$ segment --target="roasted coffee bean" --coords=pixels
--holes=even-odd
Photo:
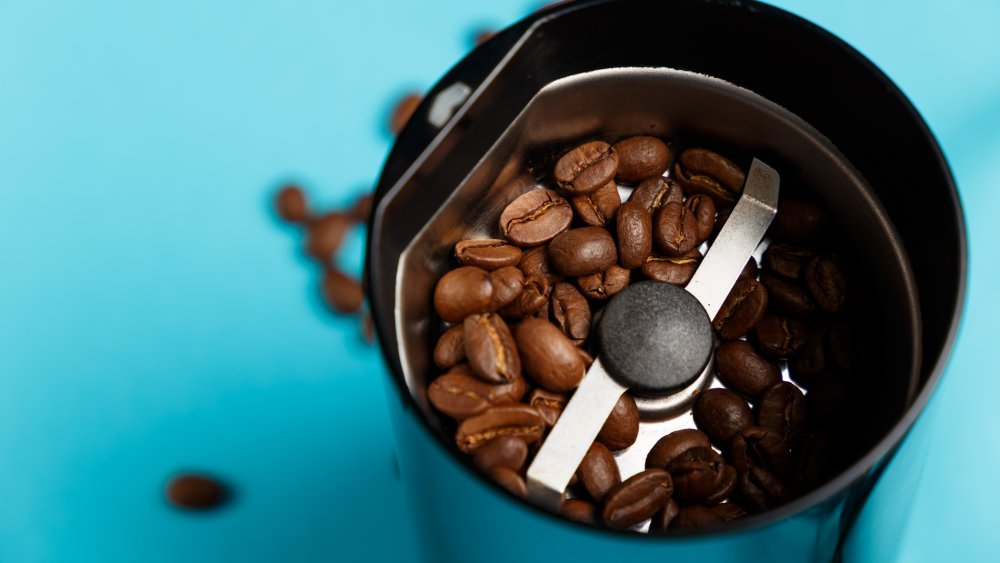
[[[788,244],[778,243],[770,244],[763,255],[763,265],[768,272],[791,280],[798,280],[805,264],[815,256],[814,252],[808,249]]]
[[[306,242],[306,250],[309,255],[324,262],[329,261],[340,246],[350,225],[350,221],[347,215],[342,213],[330,213],[321,217],[312,223],[308,230]]]
[[[364,300],[364,292],[360,283],[334,268],[325,267],[322,282],[322,294],[327,304],[335,311],[341,313],[353,313],[360,309]]]
[[[761,394],[756,406],[757,425],[777,433],[792,447],[799,442],[806,430],[806,408],[804,394],[792,383],[782,381],[771,386]]]
[[[489,474],[494,481],[509,492],[520,498],[525,498],[527,495],[527,487],[523,478],[515,471],[503,466],[498,466],[489,470]]]
[[[715,443],[721,445],[728,444],[740,431],[753,424],[753,414],[751,408],[744,399],[727,389],[713,388],[702,392],[695,402],[692,411],[695,424]]]
[[[600,188],[613,180],[617,171],[619,160],[618,156],[607,143],[600,141],[592,141],[579,146],[562,156],[556,163],[553,172],[559,186],[574,195],[588,194]]]
[[[590,447],[577,470],[577,474],[587,492],[594,501],[600,503],[604,498],[606,493],[622,481],[617,463],[613,455],[607,447],[595,441]]]
[[[490,311],[495,311],[513,302],[521,294],[524,284],[524,275],[519,269],[513,266],[508,266],[490,272],[490,277],[493,287],[493,294],[490,306]]]
[[[630,183],[638,182],[649,177],[662,175],[668,167],[671,154],[667,145],[658,138],[647,136],[633,136],[615,143],[612,148],[613,152],[618,155],[619,160],[616,179],[621,182]]]
[[[483,471],[488,471],[496,467],[505,467],[518,473],[524,467],[528,453],[528,445],[523,439],[508,435],[503,435],[492,439],[487,442],[474,453],[473,460],[474,464]]]
[[[782,436],[780,432],[758,426],[750,426],[741,431],[740,435],[744,441],[750,458],[754,465],[765,467],[780,476],[787,476],[791,468],[792,461],[789,443]]]
[[[825,330],[815,330],[810,332],[804,343],[789,361],[789,375],[794,382],[806,388],[811,388],[813,383],[827,371],[827,360],[826,341],[827,335]]]
[[[698,245],[698,224],[695,216],[681,203],[669,203],[662,206],[656,214],[653,233],[657,246],[662,253],[668,256],[684,256]]]
[[[616,183],[612,181],[590,194],[576,196],[571,198],[571,203],[581,221],[588,225],[603,227],[612,222],[621,203],[621,200]]]
[[[493,287],[489,273],[476,267],[459,267],[444,274],[436,285],[434,295],[434,305],[436,313],[446,322],[456,323],[464,320],[467,315],[487,312],[492,301]]]
[[[652,518],[649,529],[649,533],[663,533],[669,530],[673,521],[676,517],[680,510],[680,506],[672,498],[664,508],[655,514]]]
[[[422,96],[417,93],[409,93],[402,97],[397,103],[391,115],[389,122],[389,130],[394,135],[398,134],[404,127],[418,108],[422,100]]]
[[[356,223],[365,223],[371,215],[371,211],[373,202],[373,193],[367,193],[359,197],[351,208],[348,213],[350,220]]]
[[[630,280],[631,271],[627,269],[623,268],[616,265],[612,265],[605,271],[577,278],[577,283],[583,293],[587,298],[595,300],[604,300],[609,298],[616,294],[627,286]]]
[[[574,285],[564,282],[560,282],[553,285],[549,302],[550,306],[550,315],[555,323],[574,344],[580,344],[588,337],[591,325],[591,312],[590,307],[586,299]]]
[[[598,434],[597,440],[605,445],[612,451],[619,451],[632,445],[638,437],[640,417],[638,407],[634,399],[628,393],[624,393],[616,403],[611,413]]]
[[[567,499],[562,502],[560,509],[560,513],[565,517],[569,519],[580,523],[592,525],[597,524],[597,518],[595,506],[589,502],[578,499]]]
[[[466,355],[473,373],[482,380],[492,383],[508,383],[521,376],[521,361],[515,341],[503,319],[498,314],[474,314],[466,317],[463,323],[463,337]]]
[[[455,245],[454,254],[459,263],[464,266],[474,266],[489,271],[516,265],[521,258],[523,252],[519,248],[499,239],[474,239],[461,241]]]
[[[815,312],[816,306],[808,292],[796,284],[775,276],[763,274],[760,281],[766,287],[770,304],[775,310],[791,316],[807,316]]]
[[[810,243],[821,239],[827,232],[829,225],[829,217],[827,212],[817,204],[804,200],[788,198],[783,198],[779,200],[777,213],[769,230],[775,239],[797,243]]]
[[[739,278],[720,308],[712,324],[724,340],[734,340],[747,334],[759,321],[763,316],[768,305],[769,296],[763,285],[755,280],[748,278]]]
[[[667,468],[673,479],[674,489],[674,498],[681,503],[692,503],[702,501],[717,491],[722,483],[726,464],[721,456],[713,448],[697,447],[686,450],[670,463]]]
[[[553,427],[556,423],[563,410],[568,399],[564,394],[549,391],[540,387],[533,390],[528,399],[528,404],[536,409],[541,415],[549,428]]]
[[[716,490],[703,501],[703,505],[710,506],[717,505],[726,499],[735,491],[737,484],[738,474],[736,470],[733,466],[726,464],[723,469],[722,477]]]
[[[496,402],[496,387],[486,383],[462,370],[457,370],[440,376],[431,383],[427,391],[428,400],[439,411],[457,420],[463,420],[482,413]]]
[[[520,319],[544,310],[548,302],[551,289],[548,279],[544,275],[533,274],[526,276],[521,291],[511,303],[501,308],[497,311],[502,317],[510,319]]]
[[[709,239],[713,231],[716,213],[716,207],[714,201],[709,197],[701,194],[691,196],[685,204],[696,221],[697,229],[697,241],[699,244]]]
[[[667,504],[671,498],[672,490],[671,474],[661,469],[646,469],[621,483],[606,494],[602,512],[602,519],[609,528],[621,530],[629,528],[650,518]]]
[[[660,438],[650,450],[647,456],[645,466],[647,468],[666,468],[670,462],[686,450],[696,447],[712,447],[709,438],[705,433],[695,429],[679,429]]]
[[[781,504],[787,499],[788,493],[786,488],[779,478],[771,472],[764,468],[755,466],[739,475],[737,486],[737,494],[743,505],[756,512],[761,512]]]
[[[562,392],[576,388],[585,373],[582,360],[576,348],[560,329],[551,323],[541,319],[529,318],[516,325],[514,335],[523,363],[525,371],[541,386],[551,391]]]
[[[705,149],[693,148],[684,151],[679,157],[679,161],[675,166],[675,176],[685,190],[688,195],[701,194],[707,195],[715,200],[716,204],[722,206],[732,206],[741,192],[745,179],[744,172],[732,162],[718,154]]]
[[[275,198],[275,204],[277,213],[280,218],[288,222],[301,224],[306,223],[310,220],[310,213],[308,204],[305,195],[299,187],[294,185],[289,185],[281,189],[277,194]]]
[[[222,482],[209,476],[189,473],[175,475],[168,484],[166,490],[166,496],[170,503],[179,508],[190,510],[203,510],[216,508],[225,502],[229,495],[228,489]]]
[[[657,175],[644,180],[637,186],[628,199],[628,202],[634,202],[642,206],[646,211],[652,215],[663,205],[670,203],[683,203],[684,195],[680,184],[671,179],[665,179]]]
[[[539,413],[530,406],[521,404],[492,406],[480,414],[462,421],[459,425],[455,437],[456,443],[461,451],[472,454],[487,442],[499,436],[507,435],[521,438],[530,444],[540,440],[545,426],[544,421]]]
[[[500,230],[504,237],[518,245],[527,247],[545,243],[568,228],[574,214],[569,203],[552,190],[536,189],[522,194],[507,206],[500,215]]]
[[[711,508],[698,505],[681,507],[677,515],[673,520],[672,529],[679,530],[694,530],[721,526],[727,522]]]
[[[630,269],[642,266],[652,250],[652,215],[639,203],[632,200],[622,205],[618,210],[616,220],[616,231],[618,243],[618,255],[619,263],[622,267]]]
[[[805,343],[808,337],[808,327],[802,320],[788,317],[772,315],[765,315],[756,326],[753,333],[753,338],[759,350],[766,356],[772,359],[789,358],[796,354]]]
[[[588,275],[604,271],[616,263],[617,259],[617,253],[614,240],[608,231],[599,227],[582,227],[559,234],[553,238],[548,247],[548,257],[557,272],[563,275],[576,277]]]
[[[720,516],[726,523],[745,517],[747,513],[745,509],[739,505],[733,502],[724,502],[712,508],[713,512]]]
[[[649,256],[643,264],[641,271],[647,278],[680,286],[684,286],[690,281],[701,262],[701,254],[696,250],[692,250],[687,256],[678,257]]]
[[[521,259],[517,262],[517,267],[524,273],[526,277],[533,275],[539,275],[551,279],[558,277],[548,260],[547,250],[547,246],[544,245],[531,248],[523,251]]]
[[[758,274],[758,268],[756,260],[752,256],[748,261],[744,268],[741,272],[739,277],[742,278],[756,279]]]
[[[724,385],[750,399],[756,399],[763,391],[781,380],[781,373],[777,366],[757,353],[751,344],[742,340],[726,341],[718,347],[716,355],[716,368],[719,379]]]
[[[447,369],[455,366],[466,360],[463,333],[463,325],[456,325],[445,331],[438,340],[433,353],[435,365],[439,368]]]
[[[847,281],[842,267],[838,259],[828,255],[816,257],[807,264],[803,271],[803,277],[807,288],[817,304],[825,311],[829,313],[838,313],[842,309],[847,297]]]
[[[593,356],[585,350],[579,347],[578,351],[584,363],[585,368],[589,370],[590,366],[593,364],[594,360]]]

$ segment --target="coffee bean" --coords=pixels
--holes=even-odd
[[[667,468],[673,480],[674,486],[674,498],[681,503],[693,503],[702,501],[714,493],[722,483],[726,464],[718,453],[710,448],[696,447],[687,450],[681,454],[670,463]]]
[[[747,452],[753,465],[765,467],[780,476],[787,476],[791,468],[792,461],[789,443],[782,436],[780,432],[758,426],[749,426],[741,431],[740,435],[746,445]],[[740,456],[734,453],[735,458]]]
[[[732,207],[717,207],[717,212],[715,224],[713,230],[712,237],[717,237],[725,225],[732,212]]]
[[[490,310],[495,311],[506,306],[516,300],[522,291],[524,283],[524,275],[519,269],[513,266],[508,266],[490,272],[490,277],[493,288],[493,294],[490,305]]]
[[[511,493],[518,497],[523,498],[527,497],[527,487],[523,478],[515,471],[503,466],[498,466],[489,470],[490,477],[499,485]]]
[[[516,320],[534,315],[539,312],[545,312],[551,290],[548,279],[541,275],[530,275],[525,278],[521,291],[513,301],[497,311],[504,318]]]
[[[321,261],[328,262],[339,248],[350,225],[348,216],[341,213],[330,213],[321,217],[311,224],[307,233],[306,250],[309,255]]]
[[[575,389],[585,373],[582,361],[576,348],[558,327],[542,319],[529,318],[516,325],[514,332],[514,337],[521,355],[525,371],[540,385],[551,391],[561,392]]]
[[[764,355],[772,359],[789,358],[796,354],[799,349],[806,343],[809,331],[807,325],[802,320],[788,317],[772,315],[765,315],[754,329],[753,338],[758,347]]]
[[[642,266],[652,250],[652,215],[639,203],[632,200],[622,205],[618,210],[616,220],[616,231],[618,242],[618,254],[619,262],[622,267],[630,269]]]
[[[617,463],[612,453],[602,443],[594,442],[585,455],[577,471],[578,476],[587,492],[595,502],[601,502],[604,498],[606,493],[622,481]]]
[[[457,370],[440,376],[434,380],[428,388],[427,395],[430,402],[437,410],[448,416],[460,421],[482,413],[496,402],[496,388],[471,375],[464,370]]]
[[[459,267],[444,274],[436,285],[434,295],[434,305],[436,313],[446,322],[456,323],[461,321],[468,315],[487,312],[492,301],[493,287],[489,274],[484,270],[474,267]]]
[[[673,520],[672,529],[679,530],[695,530],[707,528],[717,527],[725,524],[725,520],[711,508],[698,505],[681,507],[677,515]]]
[[[796,284],[775,276],[763,274],[760,281],[767,289],[770,305],[777,311],[793,316],[807,316],[812,314],[816,308],[815,304],[808,292]]]
[[[422,100],[422,95],[415,93],[409,93],[402,97],[396,105],[391,115],[389,122],[389,130],[393,135],[397,135],[404,127],[418,108]]]
[[[716,351],[716,368],[719,379],[723,384],[750,399],[756,398],[766,389],[781,380],[781,374],[777,366],[758,354],[748,342],[741,340],[723,342]]]
[[[550,314],[555,323],[574,344],[580,344],[587,338],[591,325],[591,310],[586,298],[570,283],[560,282],[553,285],[550,300]]]
[[[619,451],[632,445],[638,437],[640,417],[638,407],[634,399],[628,393],[624,393],[616,403],[611,413],[598,434],[597,440],[605,445],[612,451]]]
[[[709,437],[704,433],[695,429],[679,429],[660,438],[650,450],[647,456],[645,466],[647,468],[658,468],[665,469],[671,461],[687,450],[696,447],[711,447]]]
[[[759,426],[777,433],[791,446],[797,444],[806,431],[806,408],[804,395],[796,386],[788,382],[779,382],[765,390],[761,395],[756,407],[757,422]]]
[[[483,471],[488,471],[496,467],[504,467],[518,473],[524,467],[528,454],[528,445],[523,439],[508,435],[503,435],[492,439],[487,442],[474,453],[473,460],[474,464]]]
[[[779,200],[777,213],[771,225],[770,232],[775,239],[798,243],[810,243],[819,240],[826,234],[830,223],[828,213],[817,204],[804,200],[788,198],[783,198]]]
[[[667,145],[658,138],[647,136],[633,136],[615,143],[612,148],[613,152],[618,155],[619,160],[616,179],[621,182],[630,183],[638,182],[649,177],[662,175],[668,167],[671,154]]]
[[[438,340],[435,346],[433,355],[435,364],[438,368],[447,369],[459,364],[466,360],[463,333],[463,325],[458,325],[446,330]]]
[[[814,252],[808,249],[788,244],[774,243],[769,245],[763,256],[763,264],[768,272],[794,281],[799,279],[804,265],[815,256]]]
[[[656,214],[653,233],[657,246],[662,253],[668,256],[684,256],[696,247],[698,243],[698,226],[696,218],[682,203],[669,203],[662,206]]]
[[[649,528],[649,533],[654,534],[667,532],[670,528],[672,523],[678,514],[681,508],[677,502],[671,499],[664,507],[652,517]]]
[[[647,278],[680,286],[684,286],[690,281],[701,262],[701,254],[696,250],[692,250],[687,256],[678,257],[649,256],[642,266],[641,271]]]
[[[576,277],[589,275],[607,270],[617,261],[617,253],[614,240],[606,229],[598,227],[582,227],[561,233],[553,238],[548,247],[548,257],[557,272],[563,275]]]
[[[712,508],[713,511],[718,515],[727,523],[737,520],[746,516],[747,512],[743,507],[733,502],[724,502]]]
[[[727,389],[714,388],[703,391],[695,401],[692,412],[695,423],[715,444],[728,444],[740,431],[753,424],[753,415],[751,409],[745,400]]]
[[[205,475],[182,473],[173,477],[166,488],[166,496],[170,503],[179,508],[190,510],[203,510],[215,508],[224,503],[229,495],[229,491],[225,485],[216,479]]]
[[[572,194],[579,195],[590,193],[612,181],[617,171],[619,158],[607,143],[600,141],[592,141],[579,146],[562,156],[557,162],[554,168],[554,175],[560,187]]]
[[[716,213],[716,207],[714,202],[710,197],[698,194],[689,198],[685,204],[696,221],[697,229],[697,241],[699,244],[709,239],[713,231]]]
[[[743,505],[756,512],[761,512],[774,507],[784,502],[788,495],[787,490],[778,477],[763,467],[753,467],[739,475],[737,486],[737,494]]]
[[[335,311],[341,313],[353,313],[360,309],[364,300],[364,292],[360,283],[334,268],[325,267],[322,282],[322,292],[325,302]]]
[[[738,475],[736,469],[732,466],[727,464],[723,468],[722,476],[719,484],[715,491],[707,497],[703,502],[704,505],[710,506],[719,504],[731,495],[735,490],[737,485]]]
[[[558,277],[548,260],[547,246],[543,245],[530,248],[524,251],[521,258],[516,266],[524,273],[526,277],[533,275],[539,275],[551,279]]]
[[[572,220],[573,212],[568,202],[552,190],[535,189],[522,194],[507,206],[500,215],[500,230],[504,237],[520,246],[534,246],[547,242],[567,228]]]
[[[626,529],[650,518],[670,501],[672,490],[671,475],[662,469],[647,469],[631,477],[615,487],[606,494],[602,512],[602,519],[607,526],[613,529]]]
[[[815,330],[810,333],[800,348],[789,361],[789,375],[794,382],[806,388],[811,388],[812,384],[827,371],[826,330]]]
[[[825,311],[829,313],[838,313],[842,308],[846,300],[847,282],[843,269],[838,259],[828,255],[816,257],[807,264],[803,272],[803,277],[807,288],[817,304]]]
[[[294,185],[289,185],[281,189],[277,194],[275,198],[275,204],[278,216],[287,222],[304,224],[310,220],[310,213],[307,201],[305,195],[299,187]]]
[[[519,248],[499,239],[474,239],[459,241],[455,246],[454,254],[459,263],[464,266],[474,266],[489,271],[516,265],[521,258],[523,252]]]
[[[604,300],[609,298],[616,294],[627,286],[630,280],[631,271],[613,264],[605,271],[577,278],[577,283],[583,293],[587,298],[595,300]]]
[[[461,451],[468,453],[474,452],[496,437],[507,435],[521,438],[530,444],[536,442],[540,439],[545,426],[542,417],[536,410],[529,406],[521,404],[492,406],[480,414],[462,421],[459,425],[455,437],[456,443]]]
[[[737,280],[713,321],[713,325],[723,339],[732,340],[745,336],[759,322],[767,308],[769,296],[763,285],[752,279],[742,278]]]
[[[594,360],[593,356],[587,351],[582,348],[578,348],[578,351],[584,364],[585,368],[589,370],[590,366],[593,364]]]
[[[718,154],[708,150],[699,148],[692,148],[684,151],[679,157],[679,161],[675,166],[675,176],[689,195],[700,194],[708,195],[720,206],[732,206],[741,192],[745,179],[745,173],[732,162]]]
[[[578,499],[567,499],[562,502],[560,509],[560,513],[565,517],[569,519],[580,523],[592,525],[597,524],[596,510],[595,506],[588,502]]]
[[[550,428],[554,426],[562,412],[568,399],[564,394],[549,391],[540,387],[533,390],[529,397],[528,404],[536,409],[541,415],[545,421],[546,425]]]
[[[613,180],[604,186],[589,194],[571,197],[571,203],[581,221],[588,225],[603,227],[613,221],[615,214],[621,203],[620,197],[617,186]]]
[[[466,317],[463,323],[463,335],[466,356],[474,374],[482,380],[492,383],[508,383],[521,375],[521,361],[515,341],[503,319],[498,314],[474,314]]]
[[[657,175],[644,180],[637,186],[628,199],[629,202],[634,202],[642,206],[651,216],[663,205],[670,203],[683,203],[684,195],[680,184],[671,179],[665,179]]]

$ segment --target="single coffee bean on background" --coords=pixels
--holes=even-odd
[[[677,502],[671,499],[664,507],[651,518],[649,533],[664,533],[669,530],[673,521],[679,512],[680,506]]]
[[[514,337],[523,362],[524,370],[541,386],[551,391],[562,392],[576,388],[585,373],[582,360],[575,346],[558,327],[547,321],[535,318],[527,318],[514,328]]]
[[[517,266],[526,276],[537,275],[543,276],[550,279],[558,277],[548,260],[547,249],[547,245],[542,245],[533,247],[523,251],[521,259],[518,261]]]
[[[815,302],[825,311],[829,313],[839,313],[847,298],[847,280],[839,260],[829,255],[823,255],[813,259],[804,267],[803,276],[806,285]]]
[[[720,308],[712,324],[724,340],[733,340],[743,336],[753,329],[763,316],[768,306],[769,296],[764,286],[755,280],[748,278],[739,278]]]
[[[741,192],[745,179],[745,174],[739,167],[724,157],[706,149],[698,148],[686,149],[680,156],[675,168],[675,176],[681,184],[688,195],[701,194],[707,195],[713,199],[718,206],[732,206]]]
[[[501,308],[497,311],[502,317],[510,319],[520,319],[544,310],[548,303],[551,287],[547,278],[542,275],[528,275],[524,280],[521,292],[517,296],[511,303]]]
[[[298,186],[292,185],[288,185],[279,190],[275,198],[275,205],[278,216],[285,221],[292,223],[304,224],[310,221],[311,216],[306,198],[303,192]]]
[[[659,250],[667,256],[683,256],[695,248],[698,243],[698,226],[696,218],[682,203],[669,203],[664,205],[658,210],[654,220],[654,227],[653,232],[655,241]]]
[[[580,523],[592,525],[597,524],[596,508],[592,503],[578,499],[566,499],[561,503],[560,513],[565,517],[569,519]]]
[[[684,256],[678,257],[649,256],[643,264],[641,270],[643,274],[650,279],[680,286],[685,286],[690,281],[701,262],[701,255],[696,249]]]
[[[210,476],[191,473],[181,473],[171,479],[166,488],[166,496],[169,502],[176,507],[189,510],[205,510],[215,508],[223,504],[229,495],[228,488],[220,481]]]
[[[594,300],[605,300],[615,295],[627,286],[630,280],[631,271],[614,264],[605,271],[577,278],[577,284],[584,295],[588,298]]]
[[[616,403],[611,413],[598,434],[597,440],[605,445],[612,451],[619,451],[632,445],[638,438],[640,417],[638,407],[634,399],[628,393],[624,393]]]
[[[645,468],[658,468],[665,469],[670,462],[686,450],[696,447],[711,447],[709,436],[699,430],[693,429],[680,429],[665,435],[656,442],[647,455]]]
[[[732,439],[744,429],[753,424],[753,413],[746,401],[738,395],[726,389],[714,388],[702,392],[696,400],[693,407],[692,412],[695,423],[702,432],[718,445],[728,444]]]
[[[663,205],[669,203],[683,203],[684,193],[679,183],[672,179],[666,179],[657,175],[644,180],[637,186],[628,199],[629,202],[634,202],[642,206],[646,211],[652,215]]]
[[[465,374],[464,370],[447,373],[436,378],[429,386],[427,392],[428,400],[439,411],[455,419],[460,421],[482,413],[495,403],[495,387],[469,374]]]
[[[652,216],[639,202],[629,201],[619,207],[616,219],[616,228],[619,264],[624,268],[632,269],[642,266],[652,251]]]
[[[522,439],[514,436],[504,435],[492,439],[487,442],[474,453],[473,460],[474,464],[483,471],[488,471],[495,467],[505,467],[518,473],[524,467],[528,452],[528,444]]]
[[[466,359],[464,346],[463,329],[462,325],[456,325],[444,332],[438,340],[435,346],[433,355],[435,364],[439,369],[448,369],[462,363]]]
[[[324,270],[321,286],[325,302],[335,311],[341,313],[353,313],[359,311],[364,301],[364,290],[359,282],[335,269],[327,266]]]
[[[444,274],[436,284],[434,295],[434,308],[439,317],[446,322],[455,323],[463,321],[467,315],[487,312],[492,301],[493,287],[489,273],[479,268],[467,266],[457,268]]]
[[[789,244],[779,243],[770,244],[763,255],[763,265],[768,272],[791,280],[798,280],[805,264],[815,256],[815,252],[805,248]]]
[[[804,200],[791,198],[782,198],[778,204],[777,212],[770,229],[772,236],[777,240],[803,244],[813,243],[823,238],[828,230],[830,221],[828,213],[820,206],[812,202]]]
[[[405,126],[419,106],[422,100],[422,96],[417,93],[410,93],[403,96],[397,103],[389,119],[389,131],[394,135],[398,134]]]
[[[697,241],[699,244],[709,239],[713,231],[716,214],[716,207],[714,202],[710,197],[703,195],[694,195],[689,198],[685,204],[696,221],[697,229]]]
[[[753,333],[753,340],[759,350],[766,356],[774,360],[793,357],[802,348],[809,336],[809,329],[806,323],[800,319],[774,315],[765,315],[755,327]]]
[[[527,487],[523,478],[515,471],[503,466],[498,466],[490,469],[489,473],[492,479],[499,485],[516,496],[522,498],[527,497]]]
[[[539,386],[531,392],[528,400],[528,404],[536,409],[541,415],[545,421],[546,425],[550,428],[554,426],[561,415],[568,398],[565,394],[549,391]]]
[[[524,275],[519,269],[513,266],[508,266],[493,271],[489,273],[493,289],[493,294],[489,308],[491,311],[495,311],[506,306],[516,300],[522,291],[524,284]]]
[[[591,312],[590,307],[586,299],[574,285],[564,282],[560,282],[553,285],[549,301],[550,307],[550,315],[555,323],[574,344],[579,344],[586,340],[591,327]]]
[[[797,284],[772,275],[763,274],[760,281],[766,287],[769,299],[769,303],[773,309],[788,315],[801,317],[813,314],[816,309],[815,303],[807,291]]]
[[[722,483],[724,470],[726,465],[722,457],[711,448],[697,447],[686,450],[670,463],[667,468],[673,480],[674,488],[674,498],[681,503],[696,503],[702,501],[714,493]]]
[[[501,233],[510,241],[520,246],[529,247],[545,243],[569,227],[573,217],[573,211],[568,201],[561,197],[555,191],[544,189],[536,189],[524,193],[513,201],[502,211],[499,221]]]
[[[474,266],[489,271],[496,270],[504,267],[515,266],[521,258],[522,253],[521,249],[502,240],[496,239],[473,239],[458,242],[455,246],[454,254],[459,263],[464,266]]]
[[[623,481],[606,494],[602,510],[602,519],[607,526],[613,529],[626,529],[650,518],[670,501],[673,488],[671,474],[661,469],[647,469]]]
[[[335,212],[326,214],[309,225],[306,241],[306,251],[312,257],[323,262],[329,262],[340,246],[350,225],[350,220],[346,214]]]
[[[618,166],[618,156],[607,143],[600,141],[591,141],[578,146],[561,157],[556,163],[553,172],[559,186],[574,195],[583,195],[595,191],[614,179]]]
[[[508,435],[521,438],[530,444],[540,441],[544,427],[544,421],[538,412],[530,406],[521,404],[492,406],[482,413],[473,417],[463,420],[458,427],[455,438],[456,443],[460,450],[466,453],[473,453],[490,440],[499,436]]]
[[[498,314],[474,314],[467,316],[463,322],[463,336],[466,357],[474,374],[481,379],[489,383],[508,383],[521,376],[521,360],[514,338],[503,319]]]
[[[807,420],[805,398],[802,392],[793,384],[782,381],[770,387],[761,394],[756,406],[757,425],[777,433],[791,446],[795,446],[805,433]]]
[[[601,502],[604,498],[606,493],[621,482],[621,478],[618,465],[613,455],[607,447],[598,442],[594,442],[585,455],[577,471],[578,476],[586,491],[595,502]]]
[[[713,508],[697,505],[692,505],[680,508],[679,512],[673,520],[672,529],[679,530],[695,530],[716,527],[726,524],[726,521]]]
[[[573,196],[570,201],[579,219],[587,225],[603,227],[614,220],[615,214],[621,204],[621,200],[616,183],[612,181],[590,194]]]
[[[593,274],[606,270],[617,262],[617,254],[615,242],[608,231],[599,227],[583,227],[564,232],[554,237],[548,247],[548,257],[555,270],[563,275],[575,277]]]
[[[781,374],[777,365],[758,354],[751,344],[743,340],[735,340],[722,343],[717,349],[715,366],[720,380],[724,385],[751,400],[757,397],[765,390],[781,380]]]
[[[650,177],[662,175],[668,167],[671,155],[668,147],[664,142],[657,138],[649,136],[634,136],[619,141],[612,146],[613,152],[618,155],[619,160],[616,179],[621,182],[634,183]]]

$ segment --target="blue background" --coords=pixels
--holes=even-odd
[[[408,512],[394,468],[383,367],[376,349],[363,343],[355,319],[330,316],[316,295],[317,273],[301,255],[301,233],[276,221],[268,205],[275,188],[290,179],[302,183],[321,207],[341,206],[372,187],[391,140],[383,125],[395,99],[406,90],[427,88],[469,49],[478,28],[506,26],[539,5],[525,0],[414,2],[49,2],[0,0],[0,561],[264,561],[408,559],[414,548]],[[950,368],[921,426],[931,435],[931,455],[903,539],[900,561],[991,560],[1000,548],[996,485],[1000,464],[997,372],[992,358],[1000,303],[991,287],[1000,276],[1000,189],[1000,4],[990,0],[892,2],[785,0],[776,4],[823,25],[855,46],[893,77],[924,115],[954,166],[968,215],[971,252],[969,306]],[[211,472],[236,486],[238,498],[225,509],[207,514],[178,513],[163,502],[162,487],[171,474],[184,468]],[[354,232],[342,257],[347,270],[360,273],[363,232]]]

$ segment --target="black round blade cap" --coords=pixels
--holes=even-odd
[[[604,309],[597,327],[597,342],[602,363],[612,377],[624,385],[643,394],[663,394],[686,386],[701,373],[708,361],[713,347],[713,328],[705,310],[695,297],[680,287],[657,281],[643,281],[627,287],[614,296]]]

